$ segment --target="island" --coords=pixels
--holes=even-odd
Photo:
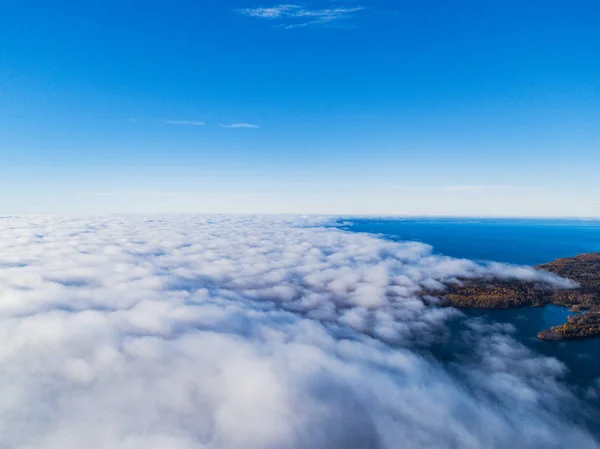
[[[444,304],[459,308],[507,308],[531,306],[539,307],[551,304],[569,307],[580,314],[569,317],[566,323],[538,333],[538,338],[545,340],[563,340],[585,338],[600,336],[600,252],[584,254],[568,258],[562,258],[534,267],[574,281],[579,285],[575,288],[565,289],[551,288],[540,283],[517,280],[461,280],[460,285],[449,285],[444,298]]]

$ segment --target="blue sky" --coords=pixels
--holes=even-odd
[[[0,183],[0,213],[202,212],[375,214],[392,215],[600,216],[600,2],[596,0],[566,1],[391,1],[329,0],[300,2],[236,1],[70,1],[38,2],[22,0],[3,4],[0,10],[0,155],[4,168]]]

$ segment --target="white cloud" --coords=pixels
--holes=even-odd
[[[596,440],[570,416],[579,411],[577,399],[559,382],[565,368],[555,360],[535,355],[511,338],[511,328],[473,321],[464,337],[470,340],[470,358],[449,369],[419,354],[414,346],[443,338],[445,325],[459,313],[453,309],[428,306],[418,297],[422,289],[440,288],[457,276],[515,276],[560,283],[559,278],[522,267],[488,265],[434,255],[428,246],[413,242],[395,243],[364,234],[350,233],[322,226],[326,220],[308,217],[173,216],[77,219],[48,216],[0,218],[0,433],[3,447],[56,449],[218,448],[378,448],[419,447],[454,448],[598,448]]]
[[[259,125],[246,123],[234,123],[232,124],[221,124],[220,126],[224,128],[252,128],[256,129],[261,127]]]
[[[344,6],[330,8],[318,9],[312,9],[293,4],[283,4],[270,7],[246,8],[237,10],[242,14],[251,17],[275,20],[273,19],[285,20],[288,22],[280,25],[282,28],[291,28],[317,24],[325,24],[342,19],[348,18],[355,14],[365,9],[361,6],[346,7]],[[288,23],[291,19],[292,23]]]
[[[283,4],[272,7],[246,8],[238,10],[241,13],[250,17],[268,18],[269,19],[274,18],[287,17],[295,14],[302,10],[301,6],[295,5],[287,5]]]
[[[205,124],[205,122],[193,121],[179,121],[169,120],[164,123],[175,125],[185,125],[200,126],[204,126]]]

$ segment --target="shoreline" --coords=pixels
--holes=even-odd
[[[600,253],[588,253],[569,258],[561,258],[549,263],[540,265],[534,268],[547,271],[575,282],[580,286],[572,289],[551,289],[538,283],[516,280],[463,280],[463,286],[450,285],[448,291],[443,297],[444,304],[461,309],[510,309],[522,307],[543,307],[547,305],[563,306],[579,314],[569,317],[565,323],[539,332],[537,336],[540,340],[553,341],[600,337]]]

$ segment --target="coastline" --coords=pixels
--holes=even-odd
[[[551,289],[538,283],[515,280],[500,280],[482,281],[464,280],[462,285],[449,286],[449,290],[444,296],[444,304],[458,308],[493,309],[503,309],[523,307],[541,307],[551,304],[568,307],[573,311],[582,313],[569,317],[564,324],[541,331],[537,335],[538,339],[550,341],[600,337],[600,253],[586,253],[574,257],[557,259],[552,262],[536,266],[536,269],[544,270],[576,282],[578,287],[570,289]]]

